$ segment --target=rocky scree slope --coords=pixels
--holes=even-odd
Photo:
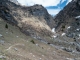
[[[77,29],[78,28],[80,24],[79,23],[80,21],[75,18],[80,15],[80,3],[79,5],[80,1],[78,0],[72,0],[68,5],[64,7],[64,9],[59,12],[60,13],[56,15],[55,19],[54,19],[56,23],[55,27],[57,31],[66,31],[66,29],[70,26],[73,28]],[[70,32],[72,32],[71,30]],[[73,30],[74,32],[74,29]]]
[[[0,8],[1,6],[0,11],[0,16],[4,19],[5,19],[9,22],[14,24],[18,26],[21,30],[23,32],[27,35],[36,36],[41,35],[42,36],[46,35],[44,36],[51,36],[52,35],[51,28],[54,26],[52,25],[54,22],[53,17],[52,16],[48,14],[47,10],[41,5],[36,5],[28,7],[30,6],[27,7],[23,6],[21,6],[19,5],[12,2],[13,1],[4,0],[0,0]]]
[[[54,39],[54,45],[58,45],[57,46],[62,48],[64,50],[72,53],[76,53],[75,54],[80,56],[80,52],[79,54],[80,50],[80,0],[72,0],[68,5],[64,7],[64,9],[59,12],[60,13],[56,15],[55,19],[54,19],[56,24],[55,27],[57,33],[55,34],[57,34],[57,38]]]
[[[80,33],[80,17],[79,19],[80,13],[80,3],[79,5],[80,1],[78,0],[74,0],[71,2],[65,7],[64,8],[63,10],[59,12],[60,13],[56,15],[55,19],[54,19],[56,23],[55,27],[57,32],[63,32],[67,33],[67,36],[74,38],[78,38]],[[77,35],[78,35],[78,36],[77,37]]]

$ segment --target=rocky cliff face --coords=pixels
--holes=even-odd
[[[12,0],[0,0],[0,7],[1,5],[0,11],[0,15],[3,19],[4,18],[9,22],[11,22],[18,26],[24,33],[32,36],[34,35],[38,36],[39,35],[44,35],[48,36],[52,35],[51,28],[54,26],[52,24],[54,23],[53,18],[52,16],[48,14],[47,10],[41,5],[36,5],[28,7],[30,6],[27,7],[18,5],[17,4],[19,4],[16,2],[18,1]],[[15,3],[16,3],[17,3],[16,5]]]
[[[57,43],[59,47],[61,45],[62,47],[66,47],[72,50],[74,53],[76,51],[80,52],[80,0],[72,0],[67,6],[65,6],[63,10],[59,12],[59,14],[56,15],[55,19],[54,19],[56,23],[56,25],[55,25],[56,31],[58,33],[58,36],[59,38],[54,41],[57,41]],[[66,48],[65,50],[67,50]],[[61,43],[61,42],[63,42]],[[63,45],[63,44],[65,44]],[[64,46],[64,45],[66,45]],[[70,50],[69,51],[70,51]]]
[[[55,19],[56,25],[57,26],[55,26],[57,31],[59,31],[68,33],[71,32],[69,33],[74,32],[76,31],[76,30],[80,28],[80,26],[79,28],[80,24],[79,21],[80,23],[79,19],[76,19],[77,16],[80,16],[80,7],[79,2],[80,4],[79,0],[74,0],[71,2],[65,7],[64,8],[63,10],[59,12],[59,15],[58,13]],[[69,28],[70,25],[71,28]]]

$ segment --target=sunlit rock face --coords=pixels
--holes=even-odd
[[[53,34],[51,30],[51,29],[54,25],[53,26],[54,22],[53,17],[47,12],[46,8],[45,8],[41,5],[37,5],[37,4],[33,6],[24,6],[18,5],[18,4],[17,0],[0,0],[0,8],[1,6],[0,11],[0,15],[3,19],[7,19],[5,20],[7,21],[14,24],[18,26],[21,30],[22,31],[26,34],[33,36],[34,35],[38,36],[39,35],[45,35],[49,36]]]

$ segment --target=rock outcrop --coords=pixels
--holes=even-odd
[[[58,39],[56,38],[55,42],[56,41],[59,41],[57,43],[59,47],[61,45],[63,47],[67,47],[67,49],[65,49],[66,51],[69,47],[69,51],[70,50],[74,52],[76,49],[79,53],[80,49],[80,0],[72,0],[68,5],[64,7],[65,8],[58,13],[60,14],[57,14],[54,20],[55,20],[56,25],[55,26],[56,32],[57,32],[59,36],[58,35],[59,38]],[[65,35],[62,34],[65,33]],[[63,35],[63,36],[62,37],[62,35]],[[62,42],[64,43],[61,43]],[[63,46],[63,44],[64,44],[64,45]]]
[[[79,34],[79,31],[78,31],[80,27],[80,20],[75,18],[80,16],[80,4],[79,6],[80,1],[78,0],[73,0],[73,1],[68,4],[68,5],[64,7],[65,8],[58,13],[60,14],[57,14],[55,19],[54,19],[56,23],[55,27],[58,32],[65,32],[71,35],[72,38],[72,35],[75,35],[73,34],[78,32]],[[67,27],[71,26],[70,27],[70,28]]]

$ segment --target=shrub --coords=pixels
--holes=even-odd
[[[5,28],[9,29],[8,28],[8,25],[6,23]]]
[[[79,22],[77,22],[78,27],[79,26]]]
[[[65,28],[64,24],[62,27],[63,28]]]
[[[32,42],[34,44],[35,44],[34,40],[29,41]]]

